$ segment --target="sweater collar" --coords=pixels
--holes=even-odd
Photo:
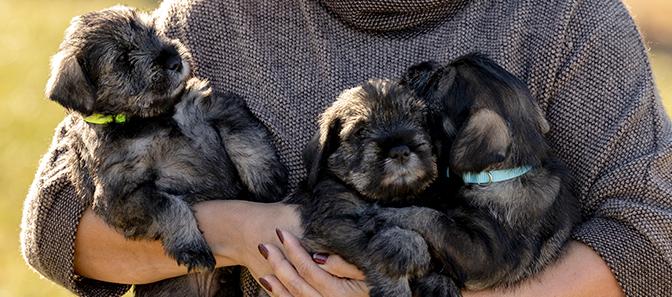
[[[384,1],[372,0],[321,0],[322,4],[339,17],[344,22],[358,29],[370,31],[396,31],[409,29],[439,21],[453,14],[461,9],[467,0],[388,0]]]

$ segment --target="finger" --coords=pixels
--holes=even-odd
[[[280,250],[276,246],[269,244],[262,244],[258,247],[263,256],[264,252],[264,248],[267,255],[267,259],[275,276],[292,295],[296,297],[317,297],[321,295],[300,276],[292,265],[284,256]]]
[[[276,277],[272,275],[266,275],[266,276],[259,278],[259,282],[264,289],[268,292],[270,296],[275,297],[293,297],[288,291]]]
[[[283,245],[287,258],[301,277],[307,281],[310,285],[320,291],[331,285],[333,285],[334,277],[324,270],[322,269],[314,262],[312,257],[308,254],[295,236],[289,232],[276,229],[278,237]]]
[[[368,297],[370,296],[369,291],[370,291],[367,284],[363,281],[352,280],[348,280],[344,285],[345,285],[344,291],[347,292],[342,296],[347,296],[356,297],[354,296]]]
[[[343,278],[348,278],[362,281],[366,279],[364,273],[355,266],[345,261],[344,259],[337,255],[332,255],[317,253],[312,255],[312,258],[315,263],[319,264],[319,267],[333,275]]]

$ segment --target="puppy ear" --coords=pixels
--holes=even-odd
[[[431,77],[433,73],[441,67],[441,66],[438,62],[430,60],[413,65],[409,67],[402,77],[402,81],[412,85],[420,84],[427,81]]]
[[[335,151],[338,146],[339,140],[339,134],[342,128],[340,119],[336,118],[330,122],[326,131],[320,131],[310,140],[303,153],[304,163],[306,167],[308,175],[307,184],[311,189],[317,182],[321,171],[326,165],[328,157]]]
[[[407,86],[412,90],[419,96],[424,97],[425,95],[431,87],[434,75],[441,67],[440,63],[433,61],[426,61],[414,65],[408,68],[406,72],[402,75],[401,84]]]
[[[94,87],[85,76],[83,70],[74,54],[66,50],[63,50],[52,57],[51,65],[51,75],[48,81],[45,92],[47,97],[59,103],[66,108],[74,110],[84,114],[91,114],[95,100],[95,94]]]
[[[451,149],[450,160],[450,169],[459,172],[477,172],[482,171],[491,165],[505,160],[512,141],[509,128],[505,120],[495,112],[489,109],[483,108],[473,113],[457,134],[456,138]]]

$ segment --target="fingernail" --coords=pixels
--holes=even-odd
[[[284,238],[282,232],[278,229],[276,227],[276,234],[281,243],[285,244],[284,243]]]
[[[313,261],[318,264],[323,265],[327,262],[328,256],[328,254],[318,253],[314,253],[312,256]]]
[[[261,278],[260,277],[259,282],[268,292],[272,292],[272,289],[270,283],[268,283],[268,281],[263,278]]]
[[[266,247],[262,244],[259,244],[258,247],[259,252],[266,260],[268,257],[268,251]]]

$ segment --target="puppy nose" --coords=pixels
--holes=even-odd
[[[405,145],[401,145],[394,147],[389,150],[389,157],[393,159],[397,160],[401,162],[406,162],[409,157],[411,152],[409,147]]]
[[[179,55],[174,55],[167,58],[164,64],[164,69],[177,72],[181,71],[182,67],[182,60]]]
[[[179,72],[183,67],[182,63],[182,59],[177,51],[174,47],[167,47],[162,49],[159,54],[156,61],[158,65],[160,65],[164,70]]]

